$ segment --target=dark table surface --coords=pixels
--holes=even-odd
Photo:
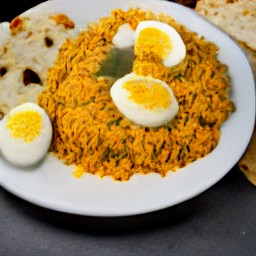
[[[11,194],[0,187],[0,256],[27,255],[55,255],[123,255],[232,255],[243,256],[256,255],[256,188],[252,186],[235,166],[225,177],[212,187],[195,198],[180,204],[163,210],[141,215],[125,217],[107,218],[80,216],[56,212],[29,203]],[[9,21],[17,15],[40,2],[36,0],[11,1],[7,8],[0,8],[0,20]]]

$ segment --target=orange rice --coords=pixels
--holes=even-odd
[[[81,169],[87,172],[101,176],[111,176],[116,180],[128,180],[134,173],[141,173],[145,174],[155,172],[165,176],[168,171],[174,171],[208,154],[217,146],[220,136],[220,127],[234,109],[234,105],[230,97],[230,82],[226,66],[217,60],[218,46],[200,37],[195,33],[190,31],[170,17],[159,15],[139,9],[130,9],[126,11],[116,9],[107,17],[100,19],[97,24],[92,24],[73,41],[67,40],[61,48],[55,64],[49,71],[47,88],[40,94],[38,99],[40,106],[46,110],[52,121],[54,133],[51,150],[68,165],[74,165],[79,166],[79,177],[81,173]],[[137,56],[133,66],[134,72],[140,75],[150,75],[167,83],[172,89],[179,104],[179,111],[175,119],[162,127],[156,128],[141,127],[126,119],[117,109],[110,96],[111,80],[94,76],[111,47],[112,39],[121,24],[128,23],[135,29],[139,22],[144,20],[158,20],[173,26],[180,34],[186,46],[187,52],[185,60],[173,68],[166,68],[156,56],[143,54]]]

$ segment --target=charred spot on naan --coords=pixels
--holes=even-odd
[[[0,80],[7,72],[7,68],[3,66],[1,67],[0,65]]]
[[[67,16],[64,14],[57,14],[49,17],[54,20],[57,24],[60,24],[65,25],[63,26],[67,29],[71,29],[75,27],[75,23]]]
[[[24,19],[18,16],[16,17],[12,20],[10,24],[10,28],[12,35],[15,35],[20,31],[24,29]]]
[[[23,72],[23,82],[25,86],[31,83],[38,84],[42,85],[42,82],[39,76],[36,72],[29,68],[26,68]]]

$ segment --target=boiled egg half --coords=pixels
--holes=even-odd
[[[19,166],[24,167],[29,166],[35,164],[41,160],[46,154],[49,148],[51,142],[52,134],[52,128],[50,120],[47,114],[41,107],[36,104],[32,103],[25,103],[12,109],[3,119],[0,124],[0,132],[1,136],[0,139],[1,153],[3,157],[13,164]]]
[[[151,127],[157,127],[163,125],[167,123],[175,117],[177,113],[179,108],[178,103],[171,89],[167,84],[160,80],[147,76],[141,76],[131,73],[119,79],[115,82],[111,88],[110,93],[114,103],[121,113],[125,116],[130,120],[137,124],[144,126]]]
[[[177,31],[171,26],[165,23],[158,21],[148,20],[150,21],[143,21],[139,23],[135,31],[135,46],[134,44],[135,55],[141,55],[143,52],[149,54],[151,53],[160,58],[165,66],[168,67],[174,66],[178,64],[185,58],[186,54],[186,48],[184,43],[181,37]]]

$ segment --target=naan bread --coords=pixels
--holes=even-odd
[[[256,51],[256,0],[202,0],[197,2],[195,10],[220,28],[227,32],[231,36],[238,41],[242,42],[252,49]]]
[[[251,183],[256,186],[256,128],[255,126],[254,130],[250,143],[245,153],[238,163],[239,168],[244,174]],[[243,45],[241,45],[241,46],[245,52],[251,65],[253,71],[255,83],[256,83],[256,51],[254,51],[247,47]]]
[[[251,49],[252,48],[247,47],[245,44],[241,43],[240,42],[240,46],[245,53],[251,66],[253,72],[254,78],[255,84],[256,82],[256,51]],[[256,28],[255,29],[256,31]]]
[[[256,129],[254,129],[254,133],[251,140],[248,148],[247,149],[247,150],[243,156],[240,160],[238,164],[238,165],[240,169],[251,183],[256,186]]]
[[[256,80],[256,0],[247,0],[249,1],[241,0],[234,1],[222,0],[215,1],[211,0],[202,0],[197,2],[195,10],[200,14],[223,30],[236,40],[244,51],[251,65],[253,71],[255,82]],[[256,128],[255,128],[249,145],[246,151],[238,163],[238,166],[250,182],[256,186]]]
[[[36,102],[38,94],[42,91],[46,83],[48,67],[51,67],[57,55],[59,48],[63,44],[67,37],[71,37],[75,35],[75,24],[70,18],[63,14],[59,13],[45,13],[35,14],[32,13],[19,16],[12,20],[10,24],[6,22],[0,24],[0,92],[0,119],[14,107],[25,102]]]

